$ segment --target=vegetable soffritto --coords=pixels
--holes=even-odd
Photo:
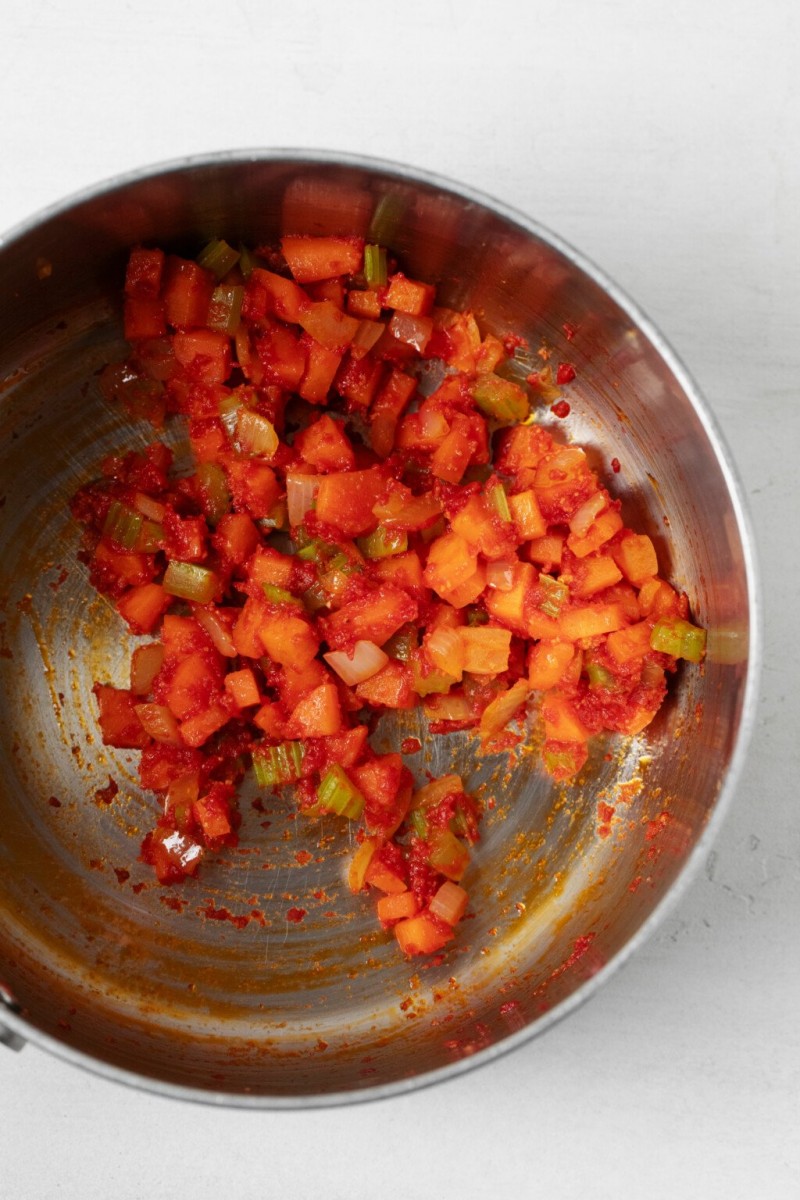
[[[564,406],[558,388],[576,377],[570,364],[541,370],[528,387],[512,369],[516,338],[483,337],[473,314],[438,307],[433,285],[404,276],[385,247],[354,238],[295,236],[254,251],[215,239],[193,261],[141,246],[130,252],[123,313],[131,357],[102,373],[104,394],[158,429],[175,417],[186,421],[194,468],[177,476],[166,444],[105,460],[101,479],[83,488],[73,500],[92,584],[112,600],[131,632],[144,639],[133,652],[129,688],[94,685],[104,743],[140,751],[140,784],[158,795],[164,808],[141,853],[165,885],[195,874],[205,853],[237,842],[237,788],[250,764],[260,789],[289,789],[309,822],[331,813],[357,831],[347,880],[352,891],[375,890],[378,916],[407,954],[439,953],[467,912],[470,856],[479,834],[480,805],[455,774],[417,786],[401,755],[373,751],[366,726],[371,714],[422,706],[432,734],[474,729],[476,753],[507,751],[526,735],[523,719],[534,697],[543,731],[543,766],[557,781],[572,778],[586,762],[588,739],[603,731],[636,734],[656,715],[677,660],[702,661],[706,634],[690,622],[687,599],[660,576],[652,539],[629,529],[579,447],[560,444],[531,415],[532,396]]]

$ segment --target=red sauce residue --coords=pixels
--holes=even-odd
[[[517,349],[523,349],[527,347],[528,343],[526,339],[516,334],[510,333],[503,337],[502,342],[505,352],[512,357]]]
[[[401,750],[403,754],[411,754],[419,752],[421,748],[421,743],[419,739],[415,737],[408,737],[403,740],[401,744]]]
[[[306,915],[306,910],[300,908],[292,907],[286,912],[286,919],[295,923],[299,923],[302,922]]]
[[[54,796],[50,796],[48,800],[48,804],[52,807],[57,808],[61,807],[61,802],[58,798]]]
[[[611,468],[614,473],[619,473],[621,469],[621,464],[618,458],[614,457],[611,461]]]
[[[611,831],[611,822],[615,812],[615,807],[602,801],[597,803],[598,831],[599,836],[608,837]]]
[[[114,868],[114,872],[120,885],[123,885],[130,877],[130,872],[123,868]]]
[[[643,881],[643,876],[640,875],[634,878],[628,888],[629,892],[634,893],[637,891]]]
[[[90,859],[88,864],[90,869],[100,871],[104,871],[105,869],[104,864],[102,859]]]
[[[574,338],[576,333],[576,328],[570,324],[565,322],[562,326],[563,331],[567,340],[571,342]]]
[[[267,921],[263,911],[257,908],[251,908],[250,920],[266,928]]]
[[[109,784],[104,788],[95,790],[95,801],[99,804],[111,804],[115,797],[119,791],[118,785],[113,778],[109,775]]]
[[[556,373],[556,383],[561,386],[565,385],[573,381],[576,377],[576,371],[572,364],[564,362],[559,362]]]
[[[132,886],[132,891],[137,895],[143,891],[146,886],[146,881],[142,881]]]
[[[56,580],[50,581],[48,586],[54,591],[56,591],[61,587],[68,577],[68,571],[64,568],[62,568]]]
[[[545,982],[536,989],[536,993],[541,994],[550,984],[577,964],[589,950],[596,936],[593,931],[574,940],[572,951],[565,961],[555,968]]]
[[[672,819],[671,814],[666,811],[662,811],[657,817],[647,823],[645,831],[645,840],[651,841],[655,838],[662,832]]]
[[[554,414],[556,416],[563,419],[567,417],[571,411],[570,406],[566,400],[560,400],[551,406],[551,410]]]
[[[186,901],[180,897],[172,893],[162,894],[159,898],[162,904],[179,913],[183,912],[186,906]]]
[[[302,866],[306,865],[313,859],[313,855],[309,852],[305,850],[300,850],[295,853],[295,861]]]
[[[211,901],[204,908],[198,909],[198,915],[202,915],[209,919],[220,920],[227,920],[237,928],[240,929],[245,928],[251,918],[249,916],[237,915],[232,914],[227,908],[215,908]]]

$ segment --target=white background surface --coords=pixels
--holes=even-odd
[[[634,296],[674,345],[704,390],[739,465],[763,563],[766,627],[762,701],[752,750],[734,806],[708,864],[656,937],[584,1008],[526,1049],[444,1087],[373,1105],[303,1113],[214,1111],[139,1094],[71,1069],[30,1046],[17,1055],[0,1046],[0,1197],[5,1200],[252,1197],[312,1200],[532,1196],[663,1200],[800,1196],[800,870],[797,654],[800,250],[800,10],[793,0],[682,0],[427,1],[312,3],[29,0],[0,6],[0,229],[107,175],[188,153],[247,146],[306,146],[371,153],[440,171],[523,209],[581,248]]]

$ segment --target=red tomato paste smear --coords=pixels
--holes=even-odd
[[[687,597],[660,576],[652,539],[625,526],[619,508],[579,447],[561,444],[536,417],[569,412],[558,388],[576,377],[571,363],[546,364],[521,383],[513,355],[530,344],[515,332],[482,331],[473,313],[441,306],[431,283],[406,276],[387,249],[355,237],[290,236],[252,252],[215,239],[194,260],[142,245],[131,250],[124,286],[124,325],[131,352],[100,375],[104,396],[156,430],[151,445],[110,456],[71,502],[90,579],[136,639],[127,687],[97,682],[94,689],[104,744],[138,752],[140,785],[157,796],[161,811],[140,850],[162,885],[179,883],[238,842],[240,783],[251,770],[262,797],[285,788],[305,823],[334,815],[356,832],[347,881],[353,894],[371,888],[382,928],[392,930],[404,954],[441,954],[469,907],[464,881],[479,832],[481,807],[456,773],[417,786],[401,754],[374,751],[369,736],[380,714],[421,708],[431,735],[471,729],[478,755],[503,753],[527,736],[524,720],[531,694],[538,700],[543,769],[560,782],[581,771],[594,735],[643,731],[659,708],[678,658],[701,661],[704,634],[688,620]],[[192,462],[177,471],[161,430],[178,422],[185,430]],[[203,915],[239,926],[248,920],[208,904]],[[407,737],[402,754],[418,753],[421,740]],[[109,803],[117,789],[112,780],[97,801]]]

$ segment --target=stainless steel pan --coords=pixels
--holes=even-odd
[[[381,162],[320,154],[258,152],[190,160],[114,181],[38,217],[0,245],[0,696],[0,1035],[11,1045],[31,1040],[80,1065],[172,1095],[252,1106],[300,1106],[382,1096],[453,1075],[519,1044],[569,1012],[643,941],[701,860],[738,775],[755,697],[755,567],[742,502],[726,452],[697,390],[658,333],[617,289],[566,245],[518,213],[437,178]],[[554,787],[529,751],[514,761],[475,758],[468,738],[426,736],[413,715],[383,725],[376,736],[386,744],[418,732],[424,747],[410,762],[419,772],[460,769],[487,801],[484,835],[468,885],[475,915],[440,964],[403,960],[391,938],[378,932],[370,899],[350,896],[343,879],[349,837],[332,818],[317,828],[295,819],[290,805],[245,791],[242,841],[180,889],[161,889],[136,855],[155,803],[137,787],[135,756],[100,745],[90,685],[98,678],[125,686],[129,645],[113,612],[88,587],[67,502],[106,454],[148,441],[145,427],[131,427],[100,396],[97,372],[121,353],[120,286],[128,247],[142,241],[193,253],[213,234],[252,244],[273,240],[287,227],[320,233],[369,232],[395,249],[409,273],[437,282],[443,303],[474,308],[488,330],[519,332],[579,368],[566,433],[588,446],[623,501],[625,516],[655,537],[666,571],[689,592],[694,615],[710,631],[706,666],[681,670],[669,701],[646,735],[602,746],[575,786]],[[616,809],[608,833],[597,803]],[[290,906],[307,910],[302,924],[286,919]]]

